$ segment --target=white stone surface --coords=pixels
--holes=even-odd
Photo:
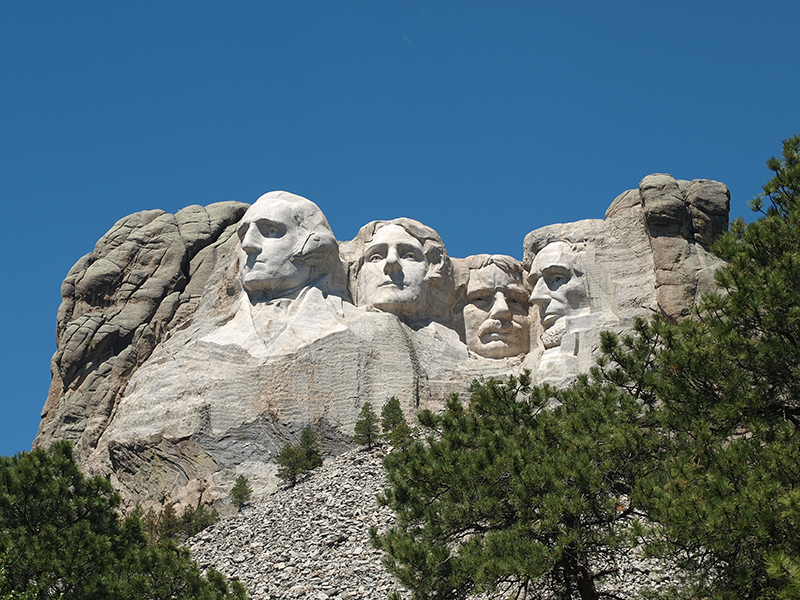
[[[529,291],[524,285],[522,264],[512,257],[499,255],[479,255],[466,259],[470,268],[463,314],[466,344],[475,354],[487,358],[495,359],[527,354],[530,348]]]
[[[379,409],[390,396],[397,397],[409,417],[422,408],[440,409],[449,393],[466,391],[475,377],[503,377],[529,367],[536,381],[564,385],[594,365],[602,331],[628,332],[636,319],[661,312],[674,319],[686,318],[702,293],[712,288],[717,259],[708,252],[708,244],[724,227],[729,195],[725,185],[707,180],[679,181],[662,174],[645,177],[637,189],[624,192],[610,205],[605,218],[552,225],[534,230],[524,238],[522,263],[510,257],[483,255],[451,260],[438,233],[416,220],[403,218],[368,223],[353,240],[339,244],[321,210],[311,201],[287,192],[269,192],[250,207],[236,203],[189,207],[174,215],[149,210],[123,219],[70,272],[63,285],[58,320],[58,349],[52,361],[53,379],[36,445],[67,438],[77,443],[77,457],[93,472],[110,476],[129,504],[158,502],[165,494],[182,503],[223,500],[238,473],[247,473],[258,495],[275,489],[275,454],[308,424],[317,428],[330,455],[348,449],[357,415],[366,401]]]

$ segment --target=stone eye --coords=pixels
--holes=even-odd
[[[280,237],[283,233],[281,229],[276,225],[271,223],[266,222],[262,222],[258,224],[258,228],[261,235],[266,238],[273,238]]]
[[[370,256],[369,255],[368,262],[378,262],[382,260],[383,260],[383,258],[379,253],[375,253]]]
[[[516,311],[523,312],[525,311],[527,307],[525,303],[521,301],[517,300],[507,300],[507,305]]]
[[[486,306],[490,305],[493,301],[494,297],[491,295],[482,295],[473,298],[469,301],[473,304],[477,306]]]

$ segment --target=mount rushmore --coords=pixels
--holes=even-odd
[[[366,401],[379,408],[390,396],[397,396],[408,416],[424,408],[438,409],[452,392],[465,393],[475,377],[501,377],[530,368],[536,381],[563,385],[594,364],[601,330],[628,331],[637,317],[662,313],[675,320],[687,316],[701,294],[713,288],[717,260],[708,246],[728,225],[729,191],[723,183],[707,180],[684,181],[656,173],[613,200],[604,218],[552,225],[531,231],[523,241],[523,259],[485,254],[453,259],[436,230],[408,217],[365,224],[352,241],[338,242],[321,209],[311,201],[287,192],[269,192],[250,206],[234,201],[186,208],[173,215],[155,209],[123,217],[66,275],[57,320],[57,350],[51,362],[52,381],[35,446],[66,438],[75,442],[77,457],[89,472],[110,477],[129,507],[168,500],[184,504],[222,501],[240,473],[248,477],[258,495],[275,489],[275,455],[285,443],[296,443],[302,428],[311,424],[319,432],[327,452],[338,453],[349,447],[357,415]]]

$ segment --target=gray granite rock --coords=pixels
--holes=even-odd
[[[563,384],[590,368],[598,352],[600,331],[628,332],[635,319],[660,312],[676,320],[688,315],[702,292],[713,288],[713,271],[720,264],[707,246],[726,227],[729,193],[723,184],[707,180],[679,181],[663,174],[647,176],[636,189],[625,192],[610,205],[605,218],[552,225],[531,231],[523,242],[524,259],[485,255],[451,259],[439,234],[416,220],[404,218],[371,222],[351,241],[339,244],[318,205],[288,192],[269,192],[249,206],[231,202],[185,208],[174,215],[149,210],[121,219],[69,273],[62,286],[51,389],[43,410],[37,445],[68,438],[76,443],[76,456],[90,473],[107,476],[122,493],[126,506],[157,503],[166,497],[185,506],[201,500],[222,505],[237,475],[246,474],[259,498],[276,490],[274,456],[285,443],[295,443],[304,426],[314,425],[332,456],[350,448],[355,421],[365,401],[379,409],[389,396],[397,397],[409,418],[422,408],[438,409],[450,393],[465,392],[475,377],[505,377],[529,367],[536,381]]]
[[[52,383],[43,412],[37,444],[57,439],[75,441],[79,457],[95,446],[108,423],[131,375],[150,355],[167,330],[178,327],[195,309],[215,259],[229,250],[235,225],[248,206],[234,202],[223,202],[206,207],[192,206],[172,215],[158,210],[144,211],[121,219],[97,244],[94,251],[80,259],[68,274],[62,286],[62,300],[57,319],[57,350],[52,360]]]
[[[271,600],[301,598],[349,598],[384,600],[392,590],[400,591],[405,598],[408,594],[381,565],[381,553],[370,546],[369,527],[385,530],[393,524],[393,514],[389,509],[378,507],[375,498],[385,485],[381,463],[384,447],[368,452],[361,450],[350,451],[326,461],[324,466],[312,472],[294,488],[281,489],[260,501],[252,502],[239,513],[225,518],[188,541],[187,545],[202,568],[213,568],[241,582],[248,590],[253,600]],[[598,582],[598,590],[629,599],[648,589],[658,589],[678,582],[675,572],[666,565],[653,560],[644,560],[635,549],[619,563],[607,566],[617,571]],[[548,589],[535,590],[539,599],[553,597]],[[499,592],[481,597],[503,599],[508,598],[508,592]]]

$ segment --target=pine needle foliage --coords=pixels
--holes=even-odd
[[[385,565],[417,599],[460,599],[474,593],[498,590],[536,599],[546,583],[561,598],[599,599],[595,581],[612,573],[616,559],[626,551],[628,537],[636,531],[633,508],[625,494],[631,483],[647,465],[649,435],[643,421],[647,418],[634,398],[613,385],[604,385],[583,376],[572,388],[561,391],[546,387],[531,387],[528,373],[506,381],[473,382],[470,402],[466,407],[456,395],[449,398],[442,415],[424,411],[418,416],[424,438],[413,442],[404,452],[391,452],[384,461],[389,486],[378,499],[396,513],[396,524],[385,532],[371,531],[373,543],[385,552]]]
[[[388,435],[393,429],[401,424],[405,419],[399,400],[392,395],[384,404],[381,410],[381,426],[384,436]]]
[[[306,466],[308,470],[314,469],[320,467],[323,463],[318,435],[312,426],[307,426],[301,431],[300,443],[300,447],[304,450],[306,459]]]
[[[228,583],[222,575],[211,570],[204,576],[186,549],[169,540],[153,543],[148,542],[139,513],[123,519],[119,513],[120,497],[103,477],[86,478],[75,463],[71,443],[58,442],[48,449],[39,448],[0,459],[0,598],[84,600],[191,600],[244,600],[247,593],[238,582]]]
[[[247,478],[243,475],[240,474],[237,478],[233,487],[231,490],[231,503],[237,508],[237,512],[240,512],[243,507],[252,498],[252,489]]]
[[[181,542],[195,535],[219,520],[219,513],[214,507],[210,510],[199,502],[196,506],[186,508],[179,519],[172,504],[168,503],[158,511],[153,507],[144,512],[139,506],[133,513],[141,522],[142,528],[149,542],[153,544],[170,539]]]
[[[301,433],[299,445],[287,444],[280,450],[275,459],[278,466],[276,476],[286,482],[289,487],[293,487],[307,472],[316,468],[323,464],[319,439],[314,427],[306,426]]]
[[[657,427],[663,434],[657,469],[638,482],[632,496],[658,525],[650,551],[678,562],[694,583],[686,592],[689,597],[766,599],[800,598],[800,325],[800,136],[784,141],[783,160],[774,157],[767,162],[774,175],[751,205],[762,217],[749,225],[738,219],[713,247],[729,263],[715,274],[720,293],[705,295],[694,318],[675,324],[661,318],[637,324],[635,334],[621,339],[605,334],[602,345],[607,357],[606,377],[639,399],[657,406]]]
[[[383,436],[392,446],[395,450],[402,450],[408,447],[412,440],[413,433],[404,415],[399,400],[392,395],[383,406],[381,412],[381,427]]]
[[[289,487],[293,487],[297,484],[299,477],[307,471],[306,454],[305,450],[299,446],[288,444],[283,446],[276,456],[275,460],[278,465],[276,476],[285,481]]]
[[[209,509],[199,501],[197,505],[193,507],[191,506],[184,510],[181,516],[181,534],[184,539],[194,536],[218,521],[220,518],[218,511],[214,508]]]
[[[373,445],[379,441],[380,437],[379,420],[370,402],[365,402],[356,421],[353,441],[358,444],[362,445],[366,445],[368,450],[372,449]]]

